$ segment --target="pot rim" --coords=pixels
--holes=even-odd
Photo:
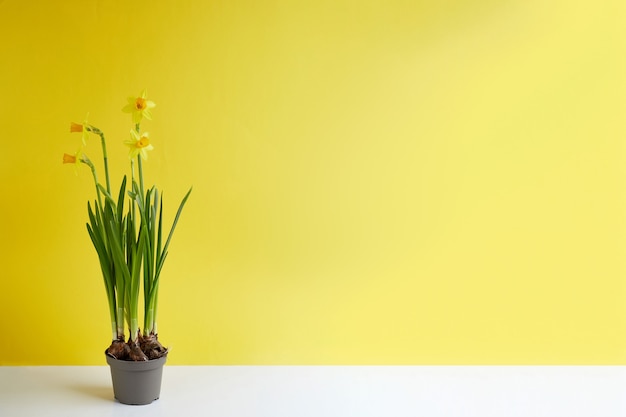
[[[114,368],[122,370],[131,371],[145,371],[159,368],[165,364],[167,357],[167,353],[163,356],[159,358],[146,361],[133,361],[119,360],[115,358],[110,355],[105,351],[105,355],[108,365]]]

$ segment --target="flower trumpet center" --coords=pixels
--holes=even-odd
[[[72,133],[83,132],[84,128],[82,124],[71,122],[70,127],[70,132]]]
[[[141,136],[141,138],[136,142],[135,147],[140,149],[146,147],[150,145],[150,142],[148,137],[146,136]]]
[[[75,155],[65,154],[63,156],[63,162],[64,164],[69,163],[76,163],[76,157]]]
[[[135,106],[136,110],[141,111],[146,109],[147,107],[147,103],[146,99],[139,97],[135,99]]]

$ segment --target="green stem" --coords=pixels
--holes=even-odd
[[[156,335],[158,334],[157,327],[157,317],[158,297],[159,283],[157,282],[155,290],[155,293],[153,303],[153,308],[154,312],[153,315],[153,319],[151,327],[151,333]]]
[[[132,217],[128,220],[133,222],[134,230],[137,230],[137,224],[135,223],[136,215],[136,200],[133,198],[131,198],[132,212]],[[135,177],[134,162],[131,158],[131,184],[135,184]]]
[[[138,316],[137,318],[136,314],[134,318],[131,312],[130,327],[130,331],[131,335],[130,336],[132,341],[137,341],[138,339],[139,333]]]
[[[158,297],[159,283],[158,281],[152,284],[154,285],[145,301],[147,306],[145,316],[144,331],[144,335],[155,334],[157,333],[157,307]]]
[[[120,339],[124,339],[124,318],[125,320],[124,313],[124,308],[119,306],[119,304],[118,303],[117,311],[116,326],[116,330],[117,338]]]
[[[94,181],[95,186],[97,193],[98,202],[99,202],[101,207],[103,207],[102,202],[102,200],[100,190],[98,186],[99,183],[96,170],[95,167],[91,161],[84,155],[83,155],[80,160],[83,163],[90,167]]]
[[[111,321],[112,329],[112,340],[116,340],[118,339],[117,324],[115,318],[115,313],[113,313],[112,316],[112,323]]]
[[[139,175],[140,187],[141,195],[144,196],[144,188],[143,173],[142,160],[140,155],[137,155],[138,165]],[[138,122],[135,126],[136,131],[139,135],[140,129],[140,125]]]
[[[137,160],[139,180],[140,193],[140,197],[143,201],[145,195],[144,190],[143,165],[141,155],[137,155]],[[151,327],[151,321],[154,319],[151,316],[152,310],[145,311],[144,324],[144,333],[146,332],[146,328]],[[135,126],[137,133],[141,132],[140,131],[140,125],[138,122]],[[146,227],[142,220],[140,223],[139,228],[142,229]],[[149,201],[144,201],[144,204],[149,204]],[[133,203],[133,209],[135,207]],[[144,274],[146,273],[144,270]]]
[[[143,175],[142,160],[140,155],[138,155],[137,158],[138,162],[138,166],[140,186],[140,191],[142,196],[144,196],[144,184]]]
[[[115,298],[114,294],[110,294],[110,291],[107,284],[107,293],[111,323],[112,336],[112,340],[115,340],[119,337],[118,332],[116,316],[116,309]]]
[[[146,310],[145,314],[144,327],[143,332],[144,336],[149,336],[149,335],[153,328],[154,318],[154,308],[150,308]]]
[[[93,126],[89,126],[87,130],[90,130],[94,133],[100,135],[101,141],[105,171],[107,190],[110,195],[111,191],[110,184],[110,180],[108,164],[108,156],[105,137],[103,132],[99,129]]]

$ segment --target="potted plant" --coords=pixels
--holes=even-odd
[[[88,202],[88,215],[87,230],[97,254],[105,286],[111,322],[112,342],[104,353],[111,370],[115,398],[125,404],[147,404],[159,398],[162,369],[169,351],[159,342],[157,330],[157,312],[160,277],[172,237],[184,206],[192,190],[190,189],[180,203],[175,217],[167,235],[163,234],[163,206],[162,195],[154,185],[147,189],[144,184],[143,162],[147,160],[149,151],[153,149],[148,132],[142,131],[141,123],[144,119],[151,120],[151,109],[155,107],[154,102],[147,99],[145,90],[137,97],[130,97],[123,111],[131,114],[133,123],[129,138],[124,143],[129,150],[131,180],[124,176],[118,189],[112,190],[109,175],[107,146],[104,133],[86,120],[82,123],[71,123],[70,132],[82,134],[81,146],[75,154],[64,154],[63,163],[84,164],[90,168],[95,183],[95,199]],[[84,150],[91,135],[99,136],[101,144],[105,182],[101,184],[96,167]],[[143,294],[143,324],[139,320],[140,294]],[[127,339],[125,329],[130,331]]]

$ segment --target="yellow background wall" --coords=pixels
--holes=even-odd
[[[69,121],[81,122],[84,116],[107,133],[115,185],[129,169],[123,142],[130,127],[129,116],[120,112],[128,97],[145,89],[157,104],[153,122],[144,123],[155,147],[145,167],[147,178],[165,191],[168,220],[189,185],[195,188],[175,235],[162,280],[159,329],[162,341],[172,348],[170,364],[624,364],[626,359],[626,6],[622,0],[294,1],[0,1],[0,365],[104,364],[102,352],[109,343],[108,311],[96,256],[85,230],[86,200],[95,197],[89,172],[61,165],[61,154],[76,151],[79,138],[68,133]],[[98,143],[92,139],[87,148],[91,158],[99,162]]]

